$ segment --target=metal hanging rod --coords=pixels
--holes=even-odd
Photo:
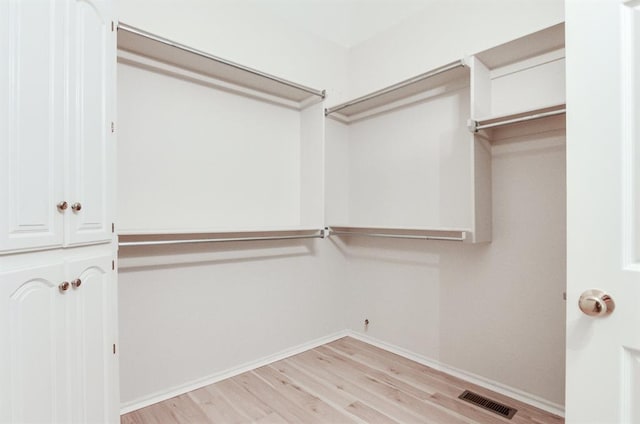
[[[464,60],[459,60],[451,63],[430,71],[395,84],[361,97],[330,108],[325,109],[325,115],[329,115],[354,105],[376,98],[429,78],[431,78],[457,68],[462,67],[466,67]]]
[[[268,241],[283,240],[306,239],[325,238],[325,230],[319,230],[313,234],[286,235],[280,236],[266,236],[244,237],[207,238],[205,239],[187,239],[165,240],[132,241],[123,241],[118,243],[118,247],[147,246],[172,245],[191,244],[214,243],[245,241]]]
[[[501,126],[531,121],[553,116],[562,115],[566,113],[566,108],[561,108],[563,109],[559,109],[541,113],[537,113],[521,117],[499,121],[482,124],[482,121],[472,121],[470,129],[474,132],[485,129],[488,129]]]
[[[377,233],[369,232],[352,231],[334,230],[330,230],[330,235],[344,235],[355,236],[378,237],[382,238],[405,239],[430,240],[453,241],[463,241],[466,239],[464,231],[460,237],[443,236],[429,235],[420,235],[398,234]]]
[[[277,77],[243,65],[227,60],[162,37],[131,26],[124,23],[118,23],[117,27],[118,31],[122,30],[153,41],[208,59],[260,77],[300,90],[319,97],[324,98],[326,94],[324,90],[318,90],[299,84]]]

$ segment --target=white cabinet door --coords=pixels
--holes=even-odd
[[[110,241],[112,234],[113,188],[115,141],[111,125],[114,112],[116,50],[110,0],[7,0],[0,2],[0,118],[0,198],[3,206],[0,210],[0,251],[11,252]],[[67,210],[60,210],[56,205],[66,200]]]
[[[44,0],[35,1],[3,0],[0,4],[0,204],[0,251],[24,250],[37,247],[42,248],[61,246],[63,241],[63,212],[57,211],[56,204],[63,200],[63,145],[65,121],[65,36],[63,23],[66,12],[65,2]]]
[[[84,244],[110,240],[113,205],[112,185],[115,148],[115,138],[112,132],[112,125],[114,108],[116,51],[115,46],[115,29],[112,25],[111,0],[71,0],[69,23],[69,45],[71,62],[69,67],[70,107],[68,150],[66,167],[67,175],[65,184],[70,207],[65,216],[66,245]]]
[[[116,335],[117,318],[115,314],[116,291],[115,274],[111,267],[111,255],[74,261],[67,263],[67,274],[73,287],[69,315],[72,321],[69,325],[72,335],[69,351],[73,381],[71,396],[75,402],[72,423],[114,423],[119,421],[118,404],[118,386],[116,357],[113,351]]]
[[[70,394],[68,343],[67,311],[70,289],[63,292],[58,287],[63,281],[63,263],[57,263],[9,273],[0,273],[0,423],[39,423],[70,422],[72,401]]]
[[[115,271],[112,270],[110,253],[89,258],[80,251],[78,258],[23,269],[26,262],[14,271],[0,273],[0,423],[115,423],[119,422],[117,358],[113,351],[117,332]]]

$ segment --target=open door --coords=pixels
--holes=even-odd
[[[566,423],[573,424],[640,423],[640,0],[566,0],[567,113],[567,269],[567,372]]]

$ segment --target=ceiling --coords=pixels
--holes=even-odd
[[[334,42],[344,47],[348,48],[360,43],[389,28],[427,7],[435,1],[444,0],[239,0],[245,2],[253,8],[257,8],[262,12],[317,36]]]

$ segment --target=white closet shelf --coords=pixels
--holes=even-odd
[[[329,226],[329,236],[333,235],[342,236],[355,236],[374,237],[389,238],[408,239],[431,240],[458,241],[461,242],[469,240],[470,231],[465,229],[440,229],[397,227],[372,227],[350,226]]]
[[[560,23],[523,37],[514,40],[484,51],[474,55],[480,60],[490,69],[500,68],[500,67],[546,53],[564,48],[565,44],[565,38],[564,23]]]
[[[563,115],[567,112],[565,103],[524,111],[492,117],[488,117],[476,120],[469,120],[468,125],[469,130],[474,133],[483,130],[509,125],[513,125],[536,120],[547,118],[554,116]]]
[[[118,245],[122,247],[191,244],[216,243],[224,242],[257,241],[289,240],[300,239],[325,238],[326,234],[324,229],[303,229],[298,228],[294,229],[265,229],[222,231],[210,232],[176,232],[154,233],[149,232],[139,233],[126,233],[121,232],[118,236],[119,240]]]
[[[468,79],[469,75],[469,70],[464,60],[459,60],[416,76],[382,89],[325,110],[325,116],[333,117],[343,122],[348,123],[366,115],[370,112],[381,110],[386,106],[395,104],[424,92],[441,87],[453,82]]]
[[[326,91],[315,89],[283,79],[218,57],[128,25],[124,23],[118,23],[118,49],[146,57],[193,72],[217,79],[242,87],[304,105],[315,99],[323,99]]]

